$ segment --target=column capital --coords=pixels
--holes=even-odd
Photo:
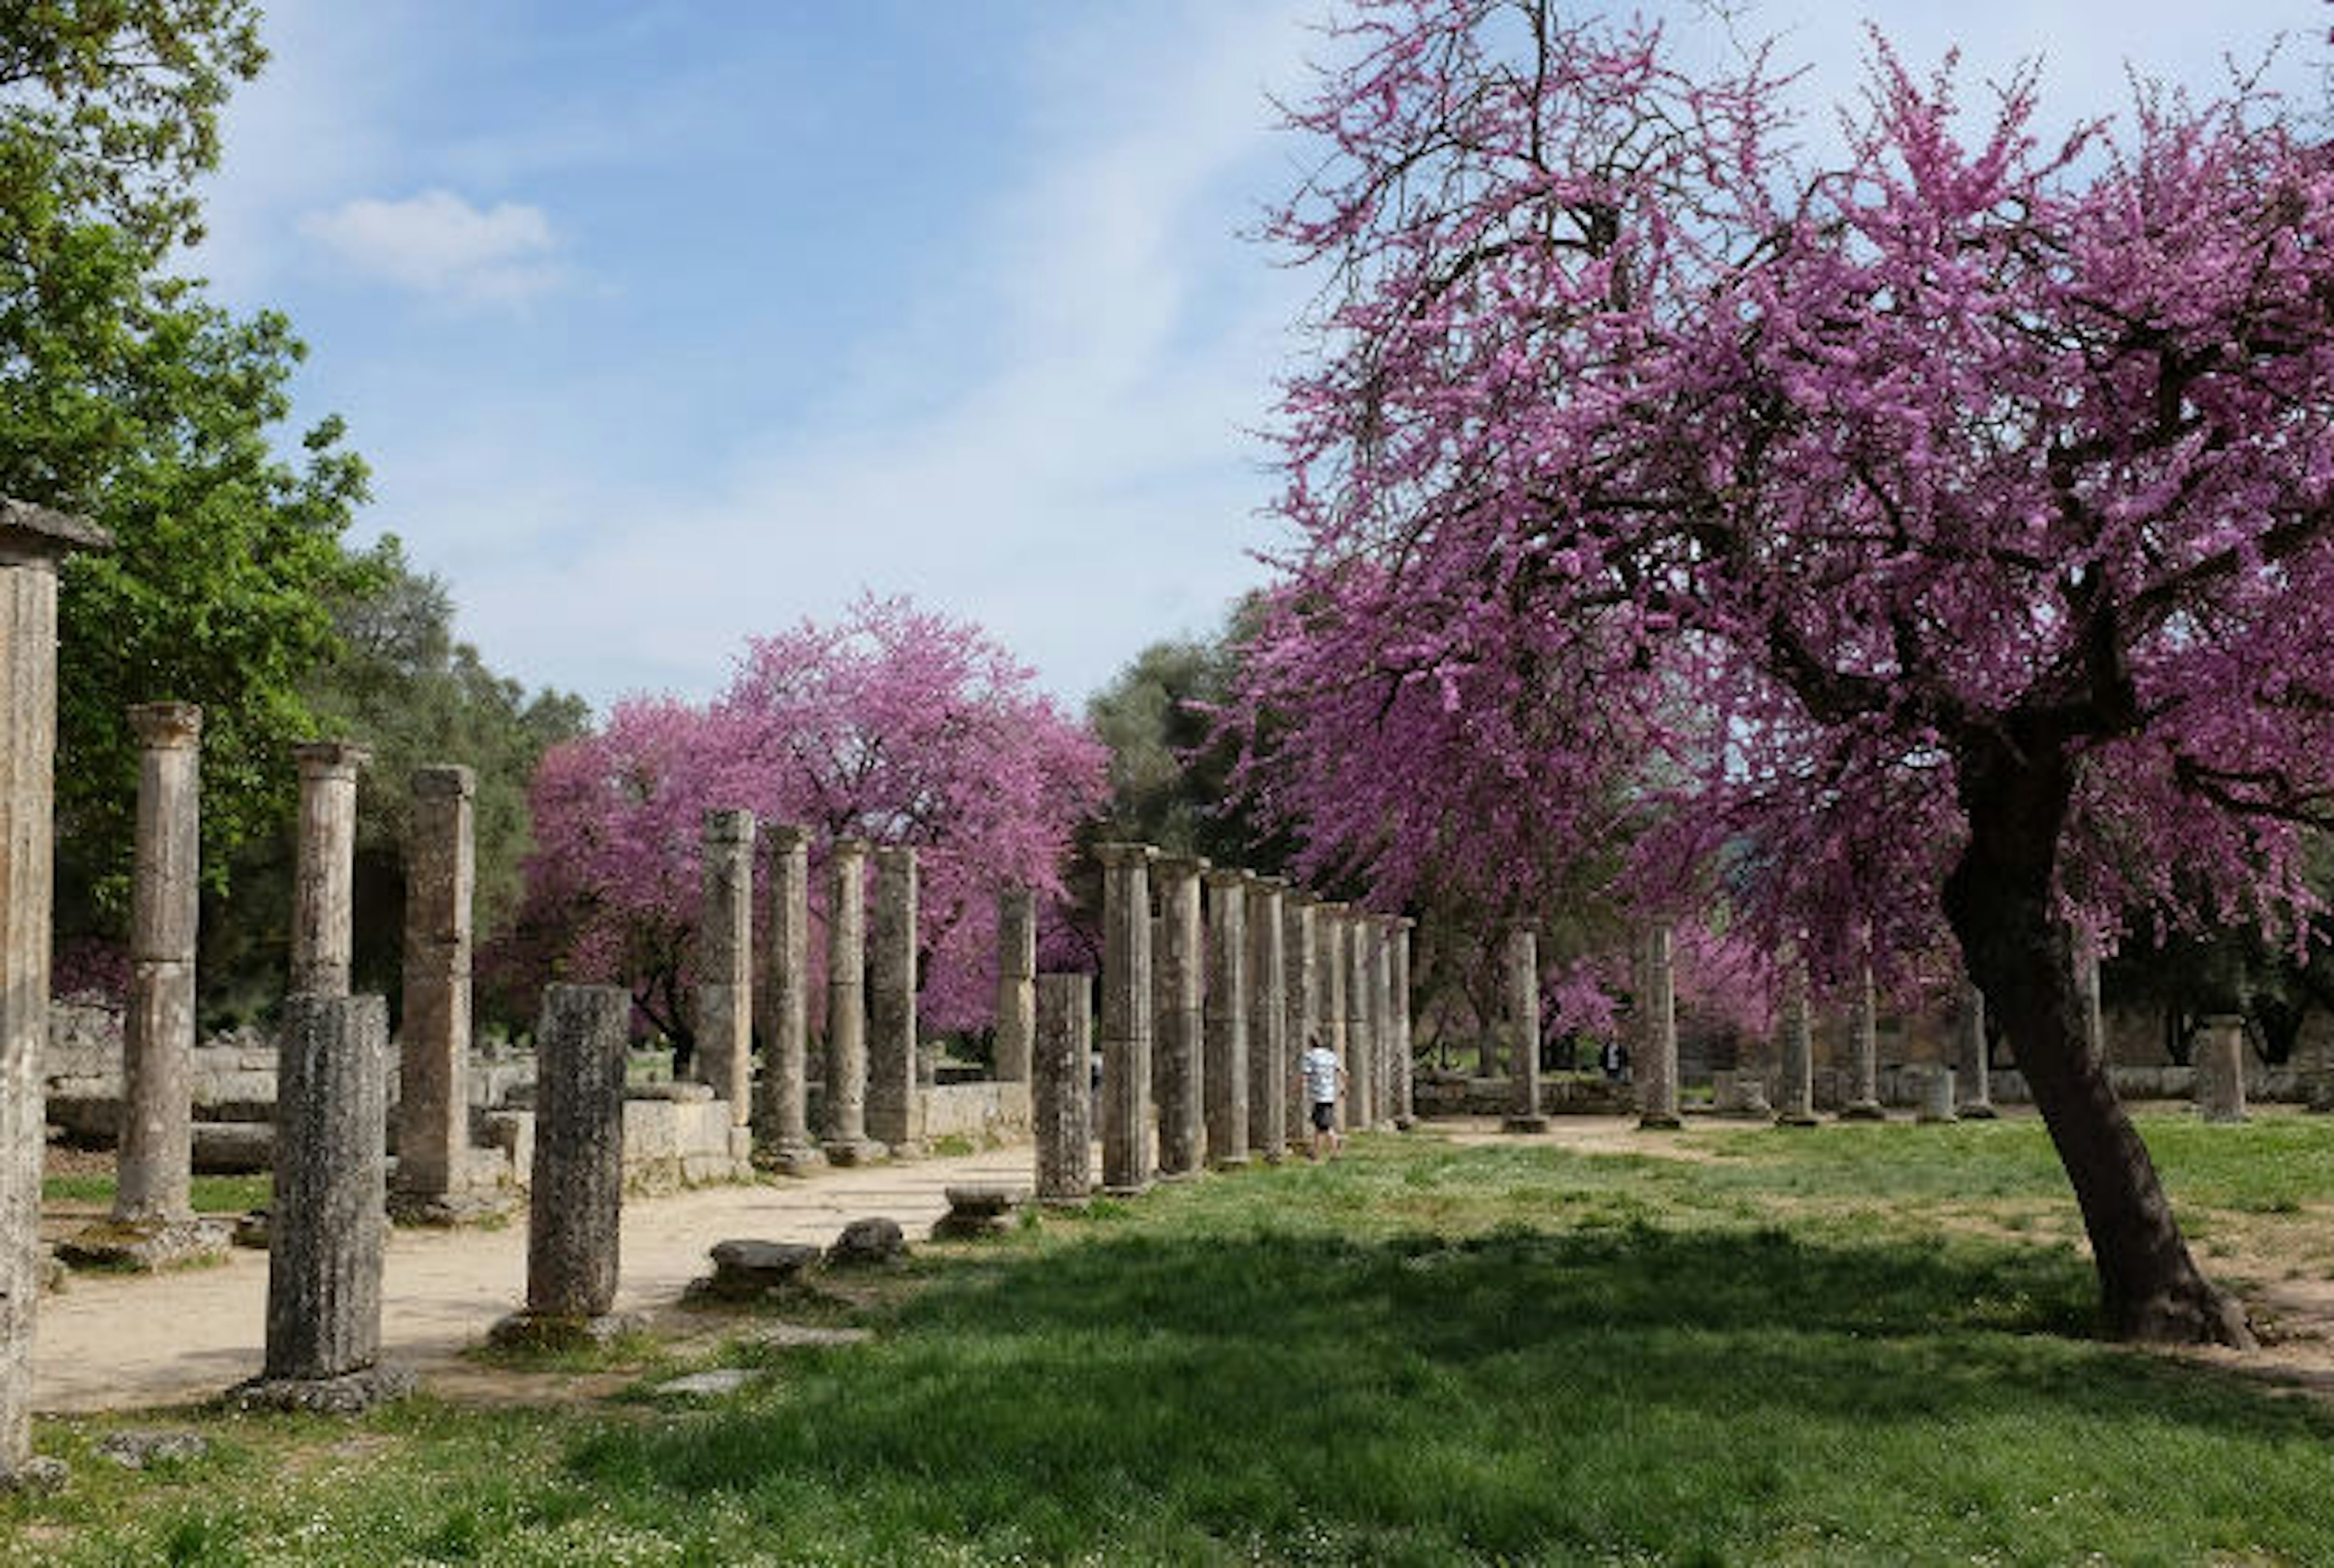
[[[755,835],[755,815],[749,810],[733,809],[709,809],[704,812],[701,821],[701,839],[707,843],[751,843]]]
[[[417,768],[411,775],[410,787],[414,795],[434,799],[473,799],[476,793],[475,774],[470,767],[456,765],[429,765]]]
[[[763,825],[759,832],[778,853],[786,853],[806,847],[810,835],[809,829],[804,824],[790,822],[771,822]]]
[[[1290,887],[1290,882],[1286,877],[1273,874],[1257,874],[1253,880],[1252,886],[1260,891],[1287,893]]]
[[[114,542],[109,532],[88,519],[22,500],[0,496],[0,566],[51,566],[75,550],[111,549]]]
[[[912,845],[885,843],[874,846],[873,854],[878,865],[904,865],[915,866],[918,857],[918,848]]]
[[[1205,857],[1189,854],[1163,853],[1157,856],[1157,868],[1162,877],[1192,877],[1205,874],[1210,868],[1211,862]]]
[[[1240,868],[1213,868],[1203,871],[1203,879],[1210,887],[1224,889],[1243,888],[1254,882],[1256,879],[1252,871]]]
[[[1108,867],[1144,866],[1160,858],[1160,853],[1153,846],[1132,842],[1107,842],[1095,845],[1094,853],[1101,862]]]
[[[303,775],[325,777],[341,776],[352,778],[357,771],[372,761],[370,748],[348,739],[321,739],[294,744],[292,752]]]
[[[830,845],[830,854],[836,857],[864,857],[869,851],[870,842],[863,837],[856,835],[841,835],[833,839]]]
[[[127,710],[130,722],[142,747],[149,749],[178,749],[194,746],[200,739],[204,713],[198,705],[176,700],[133,705]]]

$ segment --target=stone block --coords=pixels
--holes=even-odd
[[[886,1265],[904,1259],[907,1252],[903,1233],[897,1222],[886,1217],[876,1217],[855,1220],[847,1225],[825,1255],[825,1263],[831,1267],[847,1268]]]

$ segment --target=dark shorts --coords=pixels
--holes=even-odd
[[[1315,1101],[1311,1108],[1311,1120],[1313,1127],[1318,1131],[1326,1132],[1334,1129],[1335,1101]]]

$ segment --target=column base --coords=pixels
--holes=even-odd
[[[801,1177],[825,1168],[828,1162],[826,1154],[818,1147],[805,1140],[782,1142],[761,1150],[753,1158],[756,1168],[786,1176]]]
[[[1994,1105],[1989,1101],[1977,1101],[1962,1105],[1957,1108],[1957,1115],[1963,1121],[1991,1121],[1999,1119],[1999,1112]]]
[[[536,1313],[524,1308],[497,1321],[488,1331],[487,1342],[495,1347],[517,1350],[561,1350],[603,1346],[627,1335],[646,1332],[647,1318],[636,1313],[612,1313],[600,1314]]]
[[[1820,1126],[1820,1119],[1811,1111],[1786,1111],[1776,1113],[1773,1123],[1779,1127],[1812,1129]]]
[[[1838,1119],[1844,1121],[1885,1121],[1886,1117],[1886,1110],[1876,1101],[1857,1101],[1843,1105],[1837,1112]]]
[[[1651,1112],[1641,1115],[1637,1127],[1642,1130],[1681,1130],[1683,1127],[1683,1120],[1673,1113],[1661,1112]]]
[[[398,1225],[439,1228],[455,1228],[466,1226],[497,1224],[506,1220],[518,1206],[518,1193],[499,1189],[442,1193],[404,1193],[392,1190],[388,1196],[387,1207],[391,1219]]]
[[[409,1368],[378,1363],[371,1367],[333,1376],[311,1379],[257,1377],[229,1389],[225,1400],[239,1410],[304,1411],[333,1414],[357,1414],[380,1404],[409,1397],[418,1387],[418,1376]]]
[[[1548,1119],[1543,1115],[1511,1115],[1502,1120],[1500,1130],[1505,1133],[1526,1135],[1546,1133],[1549,1127]]]
[[[64,1461],[45,1456],[33,1456],[13,1470],[0,1470],[0,1494],[26,1495],[43,1495],[60,1491],[69,1484],[72,1473]]]
[[[839,1168],[851,1168],[867,1165],[883,1158],[888,1152],[884,1145],[864,1138],[828,1141],[823,1147],[825,1157],[830,1165]]]
[[[1084,1212],[1090,1205],[1094,1195],[1091,1191],[1084,1194],[1038,1194],[1033,1200],[1041,1210],[1068,1213]]]
[[[218,1261],[228,1255],[232,1243],[232,1226],[222,1221],[188,1217],[181,1218],[99,1221],[55,1245],[54,1255],[59,1262],[72,1268],[147,1273]]]
[[[1960,1118],[1956,1113],[1949,1112],[1941,1114],[1925,1111],[1916,1112],[1914,1120],[1917,1125],[1951,1125],[1958,1121]]]
[[[1117,1199],[1130,1199],[1142,1197],[1150,1190],[1153,1184],[1148,1182],[1133,1185],[1117,1185],[1106,1184],[1100,1189],[1103,1197]]]
[[[1244,1169],[1251,1163],[1251,1157],[1246,1153],[1218,1157],[1210,1161],[1211,1169],[1220,1171],[1234,1170]]]

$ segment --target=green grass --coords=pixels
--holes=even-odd
[[[197,1175],[191,1178],[191,1201],[197,1213],[242,1213],[268,1205],[273,1179],[265,1173],[250,1175],[214,1176]],[[111,1205],[116,1192],[116,1178],[110,1173],[49,1175],[43,1181],[43,1203],[74,1202]]]
[[[2334,1411],[2224,1372],[2093,1341],[2091,1275],[2063,1237],[2067,1202],[2038,1128],[2015,1124],[1688,1133],[1702,1162],[1361,1137],[1347,1159],[1189,1183],[969,1247],[929,1249],[853,1315],[881,1331],[869,1346],[783,1352],[738,1341],[653,1361],[658,1380],[694,1365],[765,1365],[768,1378],[702,1408],[625,1397],[577,1409],[466,1409],[425,1400],[355,1422],[203,1416],[210,1457],[138,1477],[88,1456],[109,1422],[43,1423],[40,1446],[75,1463],[77,1484],[62,1496],[0,1505],[19,1558],[60,1563],[2306,1563],[2334,1560]],[[2297,1120],[2231,1130],[2147,1125],[2184,1214],[2307,1229],[2278,1204],[2320,1204],[2334,1174],[2334,1121]],[[2035,1234],[1940,1222],[1996,1214],[2048,1221]]]

